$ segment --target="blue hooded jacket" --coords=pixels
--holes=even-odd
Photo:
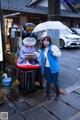
[[[58,58],[54,56],[53,55],[51,49],[51,44],[48,48],[47,57],[48,55],[48,60],[50,65],[51,73],[55,73],[59,72],[60,68]],[[44,53],[44,49],[40,49],[40,53],[41,61],[41,71],[43,75],[45,71],[44,72],[45,62]]]

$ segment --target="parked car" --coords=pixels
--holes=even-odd
[[[75,34],[80,35],[80,28],[71,28],[71,29]]]
[[[76,34],[68,28],[67,29],[65,28],[63,29],[59,29],[60,31],[59,43],[59,47],[62,48],[69,48],[72,47],[70,48],[76,47],[80,47],[80,36]],[[50,33],[51,38],[54,40],[54,34],[53,36],[54,32],[54,31],[51,32],[50,30],[51,33]],[[49,34],[48,34],[45,32],[44,31],[41,37],[45,37],[43,36],[49,35]],[[56,35],[56,32],[55,33]]]
[[[76,34],[75,34],[69,29],[62,29],[64,30],[60,30],[60,37],[59,42],[60,48],[69,47],[80,47],[80,36]]]

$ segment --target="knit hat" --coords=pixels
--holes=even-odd
[[[32,37],[27,37],[23,39],[23,44],[26,46],[34,46],[36,43],[36,39]]]

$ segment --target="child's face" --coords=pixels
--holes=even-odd
[[[50,43],[46,38],[43,42],[44,46],[47,47],[48,47]]]

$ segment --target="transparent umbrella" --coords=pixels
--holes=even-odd
[[[38,39],[42,39],[46,36],[48,35],[53,39],[54,38],[55,39],[59,39],[59,35],[59,34],[61,30],[65,30],[65,29],[71,32],[71,30],[61,22],[59,21],[46,21],[48,22],[44,22],[37,25],[32,32],[33,33],[31,34],[36,33],[38,37]],[[58,38],[56,38],[57,36]]]
[[[38,32],[46,30],[55,29],[69,29],[69,28],[59,21],[46,21],[48,22],[44,22],[39,24],[34,28],[33,32]]]

